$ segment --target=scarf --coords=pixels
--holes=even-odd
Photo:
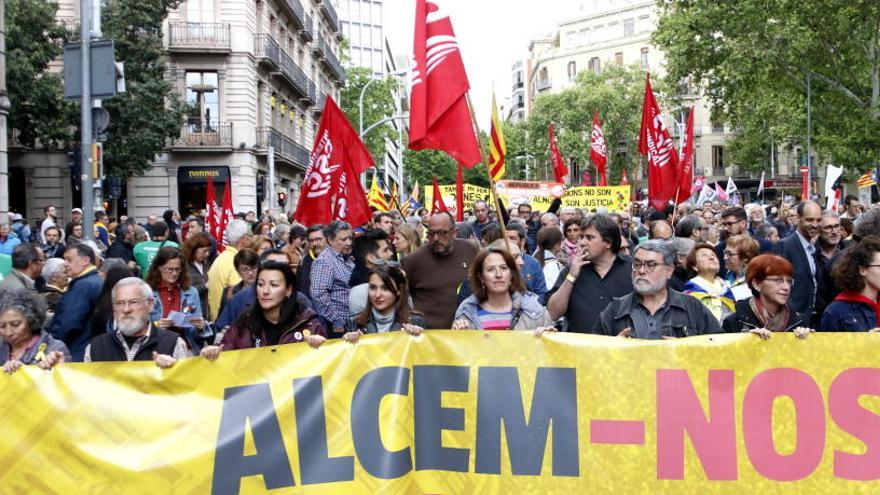
[[[877,301],[873,301],[859,292],[841,292],[835,299],[835,301],[853,302],[860,303],[867,305],[873,309],[875,313],[876,321],[880,323],[880,305]]]
[[[779,311],[775,315],[771,316],[761,301],[759,297],[754,297],[749,300],[749,305],[751,309],[756,316],[763,327],[773,332],[782,332],[786,331],[789,319],[789,310],[786,305]]]
[[[562,248],[564,253],[570,258],[573,257],[576,251],[578,246],[576,242],[570,242],[567,238],[563,240]]]
[[[372,318],[376,325],[377,331],[379,333],[384,333],[389,331],[394,323],[396,314],[395,311],[389,311],[388,315],[383,315],[374,308],[372,308]]]

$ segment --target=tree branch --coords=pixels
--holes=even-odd
[[[866,105],[863,99],[862,99],[836,78],[831,78],[817,72],[811,70],[814,77],[824,82],[843,95],[856,103],[861,107],[865,107]]]

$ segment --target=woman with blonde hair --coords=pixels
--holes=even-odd
[[[398,261],[402,261],[404,257],[416,251],[422,244],[422,240],[417,230],[414,226],[407,223],[403,223],[396,227],[393,243],[398,257]]]

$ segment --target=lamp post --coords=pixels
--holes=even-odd
[[[358,132],[361,139],[371,130],[379,124],[389,122],[395,118],[388,118],[384,119],[379,122],[372,125],[365,130],[364,127],[364,99],[366,91],[373,82],[383,80],[388,77],[395,77],[397,78],[405,76],[409,74],[409,70],[400,70],[379,76],[373,75],[360,91],[358,102],[358,113],[359,123]],[[366,187],[366,171],[361,176],[363,187]]]

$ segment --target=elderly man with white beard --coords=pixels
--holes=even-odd
[[[111,291],[114,320],[114,331],[97,336],[92,339],[85,351],[84,362],[115,361],[153,361],[161,368],[168,368],[174,365],[177,360],[191,356],[185,342],[177,333],[153,326],[150,320],[150,316],[154,303],[153,291],[147,283],[136,277],[128,277],[119,281]]]
[[[706,307],[695,298],[669,288],[669,281],[673,274],[676,255],[676,251],[670,243],[662,240],[651,240],[636,246],[632,259],[632,277],[634,292],[613,300],[600,315],[595,325],[593,333],[623,337],[646,339],[668,339],[721,332],[719,322]]]

